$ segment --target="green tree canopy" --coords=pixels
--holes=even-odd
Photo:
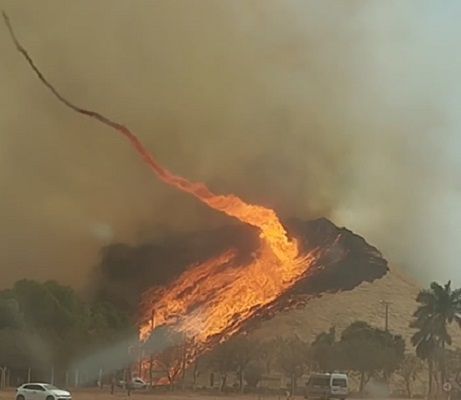
[[[314,369],[319,371],[328,372],[337,368],[338,363],[336,351],[336,332],[334,327],[331,327],[329,331],[320,333],[314,340],[311,345],[309,351],[309,359]]]
[[[386,380],[397,369],[404,356],[405,344],[402,337],[371,326],[365,322],[358,321],[353,323],[342,332],[340,341],[337,345],[337,355],[338,363],[345,369],[359,372],[361,377],[360,382],[360,391],[363,391],[364,385],[371,376],[381,373]]]
[[[244,389],[243,381],[247,374],[252,380],[251,372],[247,370],[251,363],[257,361],[260,355],[259,350],[260,347],[258,343],[244,336],[238,336],[227,341],[221,344],[209,355],[208,360],[214,370],[221,375],[221,390],[224,390],[229,373],[234,373],[238,376],[240,390]]]
[[[0,359],[13,359],[12,353],[17,353],[15,364],[22,364],[26,368],[35,363],[31,358],[35,358],[38,364],[53,364],[58,367],[67,365],[76,359],[94,351],[98,347],[102,345],[106,346],[124,336],[135,333],[135,327],[124,314],[119,311],[110,303],[90,302],[83,301],[72,288],[50,281],[43,283],[31,280],[19,280],[11,289],[0,292],[0,333],[4,335],[6,342],[12,345],[0,347]],[[29,357],[23,357],[24,349],[28,349]],[[15,335],[17,340],[12,341]]]
[[[308,364],[309,348],[308,344],[297,337],[292,337],[294,338],[281,339],[280,344],[278,346],[278,354],[277,363],[279,368],[291,378],[291,393],[294,394],[297,384],[297,380],[305,371]]]
[[[422,360],[413,354],[406,354],[404,358],[397,371],[398,375],[402,378],[405,386],[406,394],[409,399],[412,397],[412,385],[416,380],[418,375],[423,369],[423,364]]]
[[[445,381],[445,359],[444,355],[446,346],[451,344],[451,337],[448,331],[448,325],[454,322],[461,326],[461,289],[452,290],[450,280],[443,286],[436,282],[432,282],[429,289],[421,290],[416,299],[419,304],[417,309],[414,314],[414,319],[409,326],[416,330],[411,340],[416,349],[416,354],[422,359],[428,361],[429,367],[429,393],[432,393],[432,372],[435,364],[439,367],[442,382]]]

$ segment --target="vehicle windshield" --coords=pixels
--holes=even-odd
[[[347,383],[345,379],[343,378],[336,378],[332,380],[332,385],[338,387],[347,387]]]
[[[56,390],[59,389],[55,386],[50,384],[46,384],[44,385],[43,385],[46,390]]]
[[[325,377],[319,376],[321,377],[311,377],[309,384],[315,386],[327,386],[327,388],[330,384],[330,377],[326,376]]]

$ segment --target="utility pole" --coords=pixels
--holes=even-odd
[[[138,347],[138,377],[142,377],[142,371],[143,353],[143,348],[142,344],[138,344],[137,349]]]
[[[153,367],[154,357],[152,353],[152,349],[150,349],[149,360],[149,380],[150,388],[154,387],[153,386],[153,379],[152,375],[153,371]],[[155,309],[152,309],[151,314],[151,334],[152,334],[155,328]]]
[[[385,307],[385,315],[384,328],[386,332],[388,332],[389,324],[389,307],[390,303],[387,301],[381,300],[381,302]]]
[[[187,337],[184,331],[183,335],[183,339],[182,356],[182,390],[186,389],[185,388],[185,383],[186,365],[186,361],[187,341]]]

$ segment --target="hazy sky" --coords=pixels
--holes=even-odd
[[[0,0],[0,6],[9,13],[18,35],[42,69],[64,94],[79,104],[96,109],[132,127],[165,166],[192,179],[205,180],[214,191],[235,193],[246,199],[277,208],[281,215],[311,218],[323,215],[360,233],[382,250],[388,259],[423,280],[451,278],[461,285],[458,254],[461,237],[461,111],[460,56],[458,45],[461,3],[450,1],[292,0],[200,0],[124,1]],[[111,241],[137,242],[177,229],[198,229],[224,223],[227,219],[157,181],[120,136],[64,108],[44,89],[12,46],[5,28],[0,31],[0,286],[7,286],[20,277],[53,278],[82,288],[96,262],[100,247]]]

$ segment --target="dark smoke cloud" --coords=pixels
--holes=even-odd
[[[383,250],[388,259],[428,279],[436,276],[430,271],[436,261],[438,277],[452,277],[457,260],[456,245],[460,237],[459,188],[459,116],[455,114],[461,63],[454,50],[460,6],[448,1],[443,7],[432,2],[326,1],[139,1],[87,0],[78,2],[3,0],[0,5],[8,11],[19,36],[46,74],[71,100],[94,108],[132,127],[167,167],[190,178],[205,181],[216,191],[236,193],[249,200],[274,207],[284,216],[310,218],[325,215],[358,231]],[[3,286],[20,277],[54,278],[80,287],[85,284],[102,245],[114,241],[135,242],[162,235],[166,231],[189,230],[223,224],[229,220],[157,181],[123,140],[107,129],[68,111],[46,92],[11,45],[5,29],[0,36],[0,222],[0,278]]]

